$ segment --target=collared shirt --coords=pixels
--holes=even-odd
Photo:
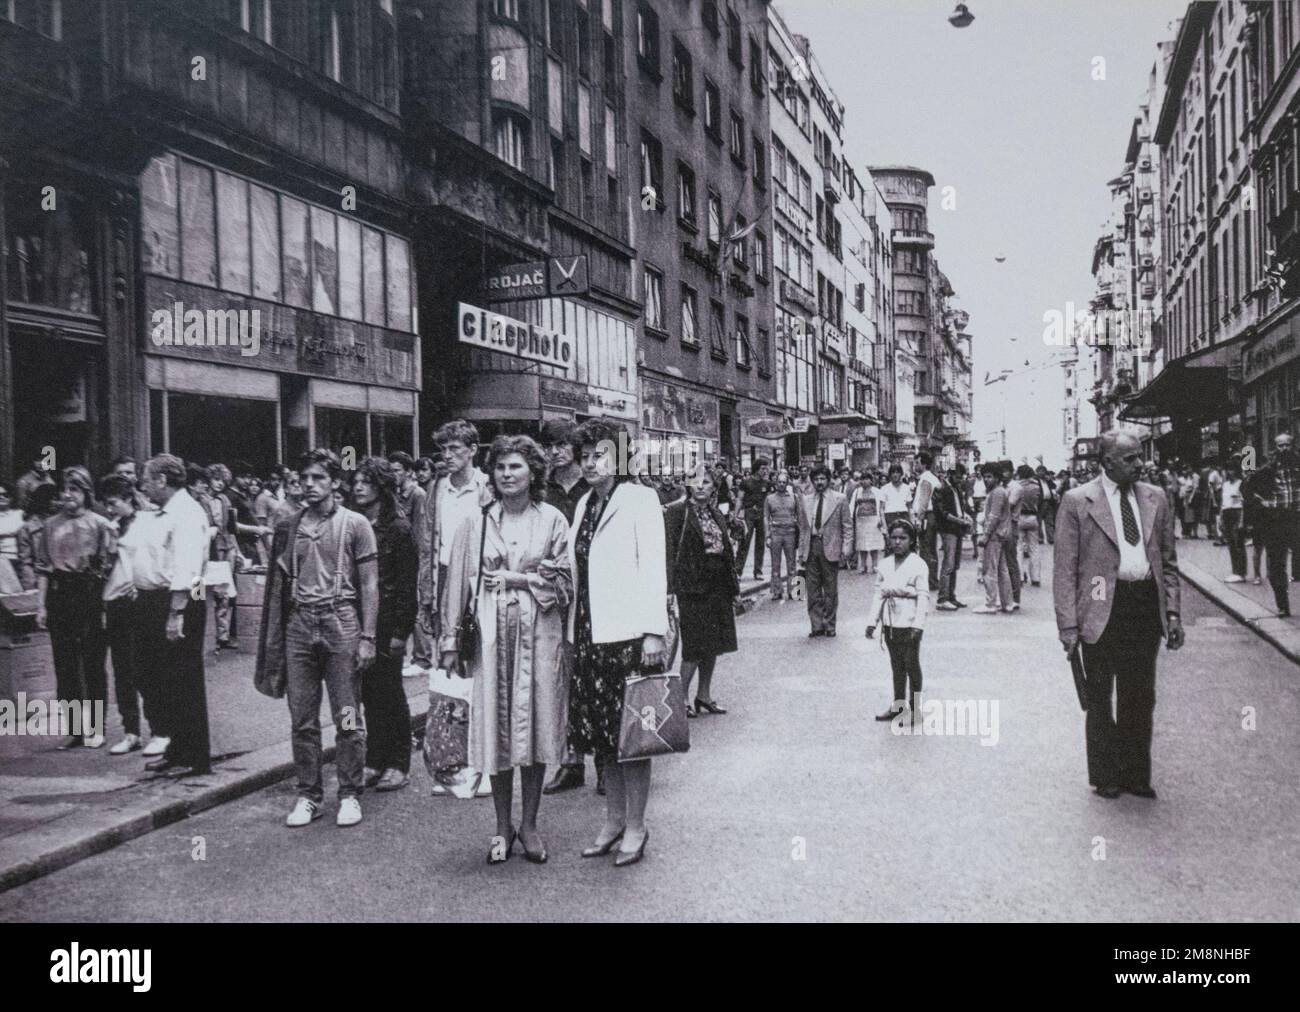
[[[1241,490],[1242,480],[1225,479],[1222,484],[1221,492],[1222,498],[1222,509],[1242,509],[1244,504]]]
[[[921,474],[917,480],[912,509],[918,515],[933,511],[933,494],[940,484],[938,478],[927,469]]]
[[[742,483],[742,508],[747,509],[761,509],[766,496],[771,489],[770,484],[765,480],[755,475],[745,479]]]
[[[292,548],[297,576],[294,587],[294,599],[301,603],[323,603],[335,601],[356,601],[359,596],[357,573],[360,564],[377,559],[377,543],[373,528],[365,516],[335,504],[323,520],[316,522],[310,513],[305,513],[299,524],[296,541]],[[343,538],[342,565],[337,569],[340,557],[339,536]],[[338,589],[337,597],[335,592],[336,578]]]
[[[1271,495],[1263,500],[1261,505],[1277,509],[1300,509],[1300,465],[1285,466],[1275,460],[1273,467],[1273,475]]]
[[[1151,576],[1151,567],[1146,553],[1141,512],[1135,486],[1131,485],[1126,493],[1132,508],[1138,532],[1138,543],[1131,546],[1124,534],[1119,487],[1105,473],[1101,477],[1101,487],[1106,496],[1113,520],[1120,553],[1118,579],[1124,581],[1144,580]]]
[[[898,513],[909,512],[912,496],[911,492],[906,484],[900,484],[896,486],[891,482],[887,482],[880,490],[880,498],[883,510],[885,514]]]
[[[480,484],[476,479],[478,472],[471,471],[471,479],[458,489],[449,476],[440,483],[437,521],[441,530],[439,560],[440,565],[449,565],[454,534],[463,520],[480,509]]]
[[[786,492],[774,491],[769,494],[766,500],[769,532],[791,533],[797,530],[797,504],[796,495],[791,489],[787,488]]]
[[[575,483],[566,490],[563,484],[553,478],[548,479],[545,494],[545,500],[564,515],[568,523],[572,526],[577,504],[591,487],[585,478],[579,475]],[[656,490],[660,497],[661,504],[665,504],[661,490]],[[674,500],[669,498],[669,502]]]
[[[397,499],[400,513],[409,523],[414,523],[426,496],[424,491],[416,481],[410,481],[406,487],[398,492]]]
[[[110,572],[116,550],[116,535],[112,524],[102,516],[88,510],[74,516],[61,512],[47,519],[39,537],[36,547],[35,570],[48,575],[55,572],[70,573],[85,573],[101,577]]]
[[[141,538],[139,514],[119,519],[117,523],[117,544],[118,552],[115,564],[105,584],[102,597],[106,602],[127,596],[134,583],[134,559],[139,547]]]
[[[132,558],[133,580],[138,590],[147,591],[162,590],[191,592],[201,581],[209,551],[211,532],[209,515],[183,488],[176,491],[168,502],[151,513],[137,514],[131,526],[132,534],[138,533],[138,545]]]

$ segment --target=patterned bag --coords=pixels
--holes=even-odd
[[[685,690],[679,674],[659,672],[629,677],[624,686],[618,756],[620,762],[649,758],[658,755],[687,752],[690,746],[686,710]]]
[[[456,797],[473,797],[481,775],[467,768],[470,703],[467,695],[471,682],[460,679],[453,680],[444,671],[434,671],[430,677],[430,700],[426,720],[422,753],[427,771],[436,783],[450,789]]]

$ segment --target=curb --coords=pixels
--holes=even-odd
[[[1268,609],[1247,597],[1227,590],[1220,580],[1191,563],[1180,561],[1178,568],[1181,577],[1203,595],[1294,663],[1300,666],[1300,631],[1296,631]]]
[[[80,861],[217,806],[243,797],[292,777],[295,771],[293,760],[284,758],[291,746],[286,740],[242,755],[239,760],[254,768],[242,771],[227,781],[213,785],[184,798],[158,805],[139,804],[134,811],[108,813],[102,826],[88,830],[76,840],[41,852],[42,831],[33,830],[24,849],[36,852],[0,867],[0,893],[60,870]],[[412,731],[422,730],[427,713],[427,692],[419,712],[412,705]],[[336,753],[335,745],[322,749],[322,763],[333,763]],[[57,831],[57,821],[49,830]]]

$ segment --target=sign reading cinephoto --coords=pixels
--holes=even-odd
[[[565,334],[494,313],[463,303],[459,303],[458,324],[458,341],[503,354],[508,354],[557,367],[567,372],[572,368],[574,351],[572,338]]]

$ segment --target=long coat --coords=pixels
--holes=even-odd
[[[709,586],[704,575],[705,546],[699,520],[685,499],[666,507],[664,513],[668,594],[700,594],[722,589]],[[731,537],[736,531],[737,521],[730,521],[711,505],[710,512],[722,535],[723,551],[730,580],[727,590],[733,596],[741,593],[735,573],[735,560]]]
[[[558,765],[564,761],[567,728],[569,671],[565,659],[565,619],[573,588],[568,558],[568,525],[562,513],[547,503],[531,503],[527,510],[527,537],[512,551],[501,532],[502,504],[498,502],[466,519],[454,534],[441,611],[440,652],[456,650],[456,634],[477,580],[482,536],[484,573],[502,569],[528,574],[528,588],[494,592],[482,586],[476,605],[482,645],[468,669],[473,681],[469,738],[469,766],[489,775],[536,763]],[[549,576],[541,572],[542,562],[548,563]]]

